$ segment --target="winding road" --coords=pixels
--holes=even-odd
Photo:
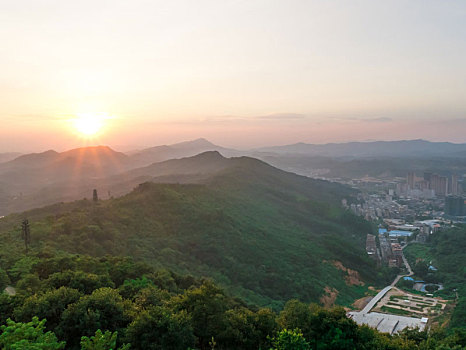
[[[366,314],[370,312],[370,311],[383,297],[388,291],[395,287],[395,286],[402,277],[410,276],[414,274],[406,258],[403,253],[402,257],[403,261],[408,272],[408,274],[401,274],[397,275],[393,282],[388,286],[381,290],[375,297],[371,299],[367,305],[360,311],[362,314]],[[401,248],[404,249],[407,245]]]
[[[403,262],[405,266],[408,271],[408,274],[401,274],[397,275],[395,279],[392,283],[391,286],[394,287],[402,277],[406,277],[411,276],[414,274],[403,252],[402,256]],[[402,247],[402,250],[406,247],[409,245],[406,245]]]

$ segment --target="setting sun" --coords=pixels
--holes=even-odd
[[[81,134],[85,136],[92,136],[98,133],[103,127],[107,116],[99,114],[79,114],[73,121],[74,128]]]

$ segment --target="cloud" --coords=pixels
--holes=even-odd
[[[393,121],[393,119],[388,117],[346,117],[338,116],[334,117],[327,117],[334,122],[336,121],[338,122],[342,122],[361,123],[387,123]]]
[[[380,117],[376,118],[372,118],[360,119],[361,121],[375,123],[382,123],[391,122],[392,120],[392,118],[386,117]]]
[[[274,114],[259,116],[255,117],[255,119],[264,119],[283,120],[302,119],[304,119],[308,117],[307,115],[296,113],[276,113]]]

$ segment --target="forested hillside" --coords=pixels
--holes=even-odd
[[[38,349],[43,350],[74,349],[91,350],[104,349],[135,350],[164,349],[175,350],[198,349],[217,349],[332,350],[350,349],[411,350],[435,350],[462,349],[466,344],[466,333],[460,329],[448,334],[439,328],[431,333],[407,330],[396,336],[390,336],[364,326],[360,327],[346,316],[343,308],[324,309],[314,304],[307,304],[294,300],[289,301],[279,314],[265,308],[251,307],[230,295],[210,281],[196,279],[190,276],[182,276],[166,271],[157,271],[145,264],[135,262],[131,259],[115,257],[93,258],[84,255],[52,254],[42,251],[22,258],[8,268],[8,277],[4,270],[0,270],[1,281],[14,283],[17,287],[17,295],[0,294],[0,345],[2,349]]]
[[[132,193],[120,198],[96,202],[86,200],[51,206],[18,215],[12,215],[0,221],[2,236],[2,251],[10,253],[3,259],[12,259],[23,251],[20,224],[23,217],[28,217],[31,223],[32,248],[102,256],[107,254],[133,257],[144,261],[158,268],[168,268],[180,273],[211,277],[234,294],[245,298],[248,302],[280,309],[287,299],[296,298],[309,302],[348,304],[365,293],[369,284],[385,284],[386,277],[365,254],[365,237],[372,229],[368,223],[340,208],[341,198],[353,196],[352,190],[340,185],[311,179],[284,172],[252,158],[227,159],[230,163],[199,184],[163,184],[145,183],[137,187]]]

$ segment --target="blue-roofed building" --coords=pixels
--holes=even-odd
[[[405,280],[413,281],[414,283],[414,279],[413,278],[409,276],[406,276],[402,278]]]
[[[410,231],[393,230],[391,231],[389,231],[389,236],[392,237],[408,237],[412,235],[414,233]]]
[[[384,234],[387,232],[387,229],[383,228],[380,228],[378,229],[379,235],[383,235]]]

